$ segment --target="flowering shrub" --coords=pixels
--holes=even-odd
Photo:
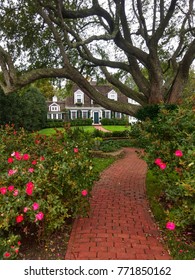
[[[194,205],[195,199],[195,180],[194,176],[195,172],[195,98],[193,95],[176,109],[176,110],[169,112],[162,106],[159,116],[152,121],[148,120],[137,125],[133,133],[140,146],[145,149],[145,154],[144,158],[148,165],[148,167],[156,177],[159,183],[163,185],[163,192],[159,194],[159,198],[163,203],[165,211],[167,215],[167,221],[172,221],[177,229],[184,229],[195,224],[195,209]]]
[[[64,224],[66,218],[87,215],[89,207],[88,194],[89,196],[95,176],[91,160],[88,155],[87,143],[78,139],[76,141],[71,133],[58,132],[56,136],[52,137],[45,137],[37,135],[26,134],[23,130],[15,132],[13,127],[8,127],[0,130],[1,138],[0,146],[1,150],[0,169],[1,174],[0,185],[0,227],[1,231],[0,236],[0,249],[1,257],[8,259],[17,257],[18,248],[17,243],[20,239],[21,233],[31,234],[32,229],[37,231],[39,236],[44,236],[45,233],[51,232],[60,227]]]

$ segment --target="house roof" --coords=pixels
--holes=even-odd
[[[47,101],[47,103],[48,107],[55,103],[56,103],[61,106],[60,107],[61,111],[62,111],[66,108],[72,107],[76,107],[76,104],[74,104],[74,93],[78,90],[80,89],[75,83],[72,88],[72,94],[67,97],[63,100],[57,101],[58,102],[51,101]],[[105,85],[93,85],[99,92],[105,96],[108,96],[108,93],[112,91],[113,89],[116,93],[117,92],[119,102],[127,103],[129,99],[111,86],[107,84],[103,84]],[[93,105],[91,102],[91,98],[89,98],[85,93],[84,95],[84,106],[87,107],[91,107],[98,106],[96,107],[100,106],[94,102],[93,101]]]

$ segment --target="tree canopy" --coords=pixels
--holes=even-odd
[[[132,115],[138,110],[139,106],[130,104],[123,104],[117,101],[110,100],[99,93],[89,82],[87,78],[95,74],[99,77],[105,79],[123,94],[136,101],[142,106],[159,103],[175,103],[181,98],[189,76],[189,71],[195,57],[195,51],[194,0],[107,0],[103,1],[99,0],[70,0],[66,1],[60,0],[53,0],[49,1],[43,0],[26,1],[22,0],[1,0],[0,25],[0,35],[1,39],[0,50],[0,64],[3,75],[0,81],[0,85],[6,94],[10,93],[36,80],[44,78],[66,78],[76,83],[91,98],[104,107],[116,111]]]
[[[29,131],[34,131],[42,129],[46,126],[47,114],[47,107],[45,98],[42,94],[37,88],[33,87],[28,87],[21,91],[15,92],[10,95],[6,96],[0,89],[0,122],[4,125],[9,124],[12,125],[13,123],[16,130],[22,127]]]

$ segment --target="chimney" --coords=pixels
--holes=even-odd
[[[52,100],[53,102],[57,102],[57,96],[53,96]]]

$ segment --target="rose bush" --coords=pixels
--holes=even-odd
[[[177,230],[182,230],[195,225],[195,171],[195,97],[193,95],[181,104],[173,111],[169,111],[163,106],[162,106],[157,118],[152,121],[148,120],[138,124],[132,129],[132,135],[140,147],[144,148],[145,152],[144,158],[148,165],[148,167],[156,177],[159,183],[163,185],[163,191],[159,195],[159,200],[163,203],[165,211],[167,215],[167,221],[173,222],[176,226]]]
[[[1,138],[0,143],[1,152],[0,167],[0,214],[0,249],[1,257],[8,259],[17,257],[17,253],[13,253],[12,247],[18,252],[17,243],[21,237],[21,233],[32,234],[32,230],[42,236],[62,226],[67,218],[87,215],[89,208],[89,197],[93,182],[96,177],[93,170],[93,166],[88,153],[87,139],[80,141],[79,137],[75,138],[75,135],[69,131],[65,133],[57,131],[57,135],[50,137],[45,137],[38,135],[27,134],[24,130],[15,131],[13,126],[6,126],[5,129],[1,128],[0,133]]]

